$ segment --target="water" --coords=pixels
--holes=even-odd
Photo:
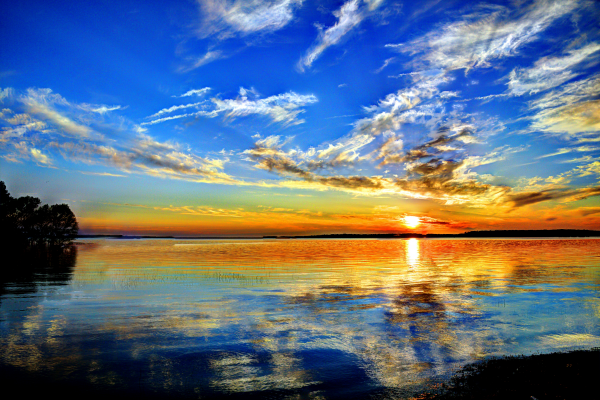
[[[543,353],[600,346],[600,240],[456,240],[85,240],[71,256],[18,278],[4,279],[0,293],[0,365],[46,377],[60,384],[84,383],[92,387],[144,395],[204,398],[223,396],[320,399],[406,397],[443,378],[464,364],[490,356]]]

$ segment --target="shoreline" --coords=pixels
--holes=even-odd
[[[195,236],[163,235],[152,235],[94,234],[79,234],[73,239],[114,239],[118,240],[145,239],[205,240],[237,240],[288,239],[408,239],[412,238],[423,239],[448,239],[452,238],[467,239],[482,239],[486,238],[497,239],[540,239],[545,238],[549,239],[572,238],[600,238],[600,231],[595,230],[567,229],[556,229],[552,230],[507,230],[471,231],[455,234],[423,233],[411,232],[356,234],[347,234],[289,235],[235,236]]]
[[[596,388],[596,381],[600,365],[600,347],[591,349],[524,356],[508,356],[492,357],[469,364],[450,374],[449,378],[436,380],[430,383],[421,393],[406,396],[395,394],[392,398],[418,400],[480,399],[523,399],[533,400],[556,399],[586,399]],[[59,381],[51,380],[46,371],[31,372],[21,368],[0,364],[0,374],[6,389],[12,388],[22,397],[29,398],[35,396],[51,397],[57,394],[62,400],[88,398],[93,399],[98,398],[127,399],[141,395],[145,398],[168,399],[197,399],[199,394],[176,390],[172,392],[154,392],[145,390],[136,384],[122,385],[97,385],[87,381],[65,378]],[[295,392],[285,393],[267,391],[213,394],[206,397],[212,399],[226,398],[233,399],[261,399],[273,394],[295,396]],[[351,399],[375,399],[380,394],[387,393],[386,398],[396,390],[381,388],[372,393],[364,393],[353,396],[349,393],[345,397]],[[339,398],[341,393],[331,392],[332,398]]]
[[[588,398],[589,394],[597,391],[597,378],[600,371],[600,347],[591,349],[528,355],[491,357],[468,364],[451,374],[449,378],[430,385],[429,389],[411,399],[418,400],[476,399],[582,399]]]

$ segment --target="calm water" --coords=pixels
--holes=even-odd
[[[406,397],[467,363],[492,355],[527,354],[600,346],[600,240],[218,240],[89,240],[58,267],[39,269],[35,274],[3,283],[0,299],[0,364],[43,374],[66,384],[78,382],[135,393],[206,398],[237,394],[276,398],[321,398]]]

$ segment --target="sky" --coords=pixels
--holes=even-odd
[[[318,1],[299,0],[69,1],[54,2],[22,0],[3,4],[0,25],[0,178],[14,197],[32,195],[49,204],[67,203],[77,216],[82,234],[198,235],[202,236],[412,232],[445,233],[494,229],[600,229],[600,4],[593,1],[403,1],[381,0]]]

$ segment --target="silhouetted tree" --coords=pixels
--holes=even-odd
[[[63,246],[71,242],[78,232],[78,224],[75,216],[67,204],[59,204],[51,206],[44,205],[36,209],[33,217],[34,221],[33,228],[33,235],[37,242],[44,242],[52,246]]]
[[[71,242],[78,232],[78,224],[75,216],[67,204],[47,205],[40,206],[41,202],[38,198],[27,196],[14,199],[7,190],[4,182],[0,181],[0,215],[2,244],[6,246],[19,245],[48,245],[52,247],[63,247]]]

